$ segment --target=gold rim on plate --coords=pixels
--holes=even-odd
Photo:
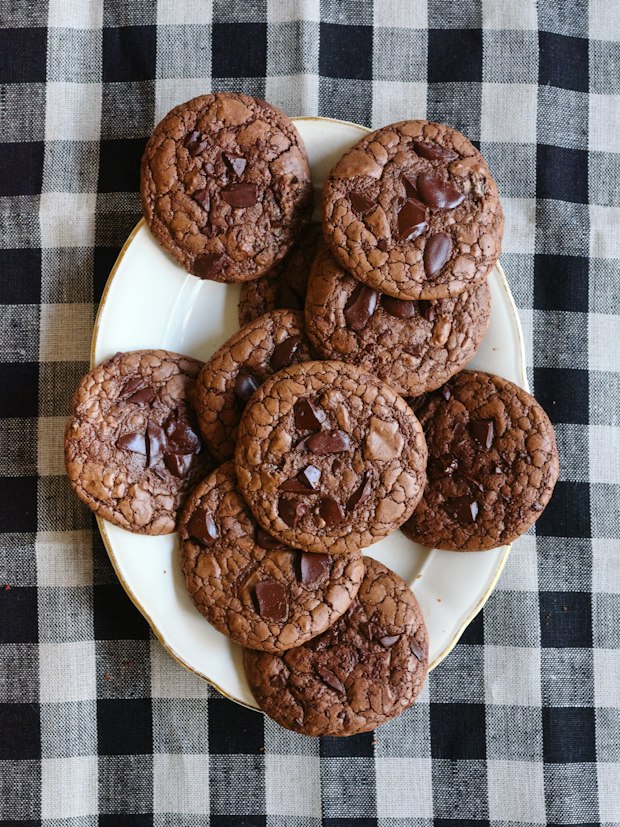
[[[147,621],[155,636],[167,653],[179,664],[211,685],[223,696],[251,710],[261,711],[226,692],[210,678],[198,671],[182,658],[165,639],[146,609],[139,601],[120,571],[107,531],[105,521],[97,516],[97,523],[106,550],[114,571],[130,600]],[[454,648],[467,627],[479,613],[491,595],[505,566],[511,549],[511,545],[505,546],[495,573],[488,587],[474,608],[443,650],[429,665],[429,671],[439,665]],[[91,368],[95,366],[94,359],[102,313],[113,282],[127,250],[139,231],[146,223],[142,217],[131,232],[123,245],[107,279],[95,319],[91,343],[90,362]],[[517,333],[518,345],[521,367],[521,383],[525,390],[529,388],[525,368],[525,350],[522,330],[517,309],[502,266],[498,260],[495,266],[500,277],[500,285],[506,296]],[[324,121],[348,125],[370,133],[369,128],[351,122],[330,118],[309,116],[293,118],[294,121]]]

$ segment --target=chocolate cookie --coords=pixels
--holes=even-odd
[[[496,185],[481,154],[462,134],[447,126],[425,121],[403,121],[383,128],[367,136],[346,153],[330,174],[324,189],[323,200],[324,234],[334,255],[350,273],[361,281],[395,298],[434,300],[456,295],[466,288],[482,283],[499,257],[503,230],[503,217]]]
[[[65,430],[65,463],[70,482],[78,497],[99,516],[132,532],[157,535],[175,531],[178,511],[188,491],[207,469],[209,458],[202,444],[190,405],[195,382],[201,363],[188,357],[162,350],[144,350],[117,354],[87,373],[75,392],[72,405],[73,413]]]
[[[340,362],[309,362],[287,368],[265,382],[247,405],[240,424],[235,459],[239,487],[260,526],[289,545],[312,552],[356,552],[394,531],[410,516],[420,498],[425,481],[426,447],[420,424],[404,400],[380,380],[351,365]]]
[[[307,553],[288,548],[258,527],[241,495],[237,493],[234,466],[231,461],[217,469],[194,490],[179,521],[181,538],[181,563],[187,588],[197,608],[218,630],[244,646],[271,652],[280,652],[301,644],[325,630],[346,611],[357,592],[365,574],[361,553],[337,556]]]
[[[531,395],[516,385],[500,377],[477,371],[464,371],[454,377],[440,389],[431,394],[416,408],[424,429],[429,449],[428,480],[424,495],[412,517],[404,527],[405,533],[413,540],[426,546],[459,551],[491,549],[509,543],[522,534],[537,520],[550,498],[558,475],[558,456],[553,428],[545,412]]]
[[[213,455],[222,462],[234,455],[238,426],[241,415],[250,397],[267,377],[287,366],[311,359],[310,348],[304,332],[302,313],[288,310],[278,310],[267,314],[252,322],[232,336],[211,358],[203,367],[198,377],[195,395],[195,406],[200,430]]]
[[[427,673],[428,659],[428,635],[419,606],[406,581],[372,558],[364,558],[366,573],[356,598],[347,612],[327,631],[302,646],[277,654],[244,650],[244,666],[249,685],[261,709],[282,726],[305,735],[347,736],[370,730],[399,715],[412,705],[421,689]]]
[[[141,170],[141,197],[144,216],[155,238],[186,270],[202,278],[223,282],[237,282],[256,279],[271,269],[287,252],[310,216],[312,204],[312,186],[306,151],[301,138],[291,121],[281,112],[266,102],[239,93],[220,93],[200,96],[176,107],[158,124],[145,149]]]
[[[240,326],[245,325],[267,312],[278,309],[304,310],[307,283],[310,269],[320,231],[320,225],[314,224],[306,227],[298,241],[287,256],[266,275],[254,281],[245,283],[241,287],[238,310]]]
[[[381,293],[350,276],[322,245],[314,261],[309,281],[305,312],[307,334],[316,351],[325,358],[341,359],[373,373],[401,393],[415,396],[442,384],[472,359],[482,340],[490,321],[490,292],[486,282],[465,290],[456,297],[431,301],[400,300]]]

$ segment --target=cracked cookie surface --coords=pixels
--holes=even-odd
[[[358,590],[365,572],[361,553],[336,556],[309,553],[289,548],[260,529],[236,487],[234,465],[231,461],[212,472],[191,494],[179,522],[181,541],[181,564],[187,588],[196,607],[218,630],[244,646],[271,652],[279,652],[301,644],[325,630],[347,610]]]
[[[73,413],[65,429],[65,465],[72,487],[78,496],[96,515],[133,532],[147,534],[166,534],[175,530],[178,511],[188,491],[207,469],[210,459],[200,438],[191,406],[195,380],[202,363],[185,356],[161,350],[144,350],[117,354],[85,374],[74,395],[72,406]]]
[[[309,343],[306,337],[301,312],[277,309],[251,322],[231,337],[211,358],[201,370],[196,384],[195,405],[198,422],[203,436],[213,455],[222,462],[234,456],[238,425],[245,406],[254,392],[267,378],[288,365],[309,360],[311,356]]]
[[[357,596],[346,613],[327,631],[305,644],[278,655],[248,650],[244,650],[244,666],[250,687],[261,709],[282,726],[305,735],[345,736],[368,731],[399,715],[412,705],[422,688],[428,669],[428,636],[420,608],[406,582],[376,560],[365,557],[366,572]]]
[[[333,254],[349,272],[359,280],[391,296],[402,299],[437,299],[455,295],[483,281],[499,257],[503,230],[503,216],[496,185],[482,155],[462,134],[447,126],[426,121],[401,121],[373,132],[349,150],[332,170],[323,190],[323,223],[324,235]]]
[[[304,310],[307,282],[317,242],[321,232],[320,225],[314,224],[304,228],[299,239],[287,256],[268,273],[256,280],[242,284],[241,288],[238,308],[239,322],[242,327],[267,312],[278,309]]]
[[[373,376],[347,363],[329,361],[301,363],[281,371],[263,384],[247,406],[240,423],[235,458],[238,485],[260,526],[289,545],[310,551],[331,553],[356,552],[394,531],[410,516],[422,493],[425,479],[426,448],[421,426],[406,402],[392,389]]]
[[[402,531],[413,540],[426,546],[459,551],[471,551],[495,548],[511,542],[526,531],[538,518],[551,497],[558,474],[558,455],[553,428],[545,412],[532,396],[514,384],[500,377],[477,371],[464,371],[454,377],[441,388],[414,404],[425,432],[429,453],[427,472],[428,481],[422,500]]]
[[[357,281],[332,256],[325,245],[321,245],[314,260],[309,280],[305,310],[306,332],[315,350],[327,359],[341,359],[373,373],[402,394],[416,396],[441,385],[473,358],[488,327],[490,316],[490,292],[486,282],[465,290],[456,297],[432,301],[395,299]]]
[[[312,187],[307,155],[302,139],[291,121],[281,112],[266,102],[239,93],[218,93],[197,97],[172,109],[157,126],[147,144],[141,165],[141,199],[144,216],[151,231],[160,244],[189,272],[203,278],[223,282],[248,281],[262,276],[284,257],[310,216],[312,204]]]

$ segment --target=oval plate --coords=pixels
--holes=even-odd
[[[91,363],[95,365],[117,352],[146,348],[163,348],[205,360],[238,329],[237,310],[239,287],[201,280],[185,272],[158,246],[141,220],[127,240],[110,275],[100,305],[92,340]],[[207,680],[224,695],[248,707],[258,708],[247,685],[241,663],[241,648],[216,631],[194,607],[186,591],[179,564],[177,534],[151,538],[130,533],[102,520],[97,521],[114,569],[126,591],[169,653],[184,666]],[[488,598],[507,559],[510,546],[490,551],[464,554],[428,549],[411,542],[399,531],[369,548],[366,553],[394,569],[410,584],[421,606],[429,631],[431,669],[445,657]],[[527,389],[522,333],[517,312],[502,269],[499,264],[488,278],[493,299],[490,327],[472,366],[501,375]],[[355,124],[320,118],[299,118],[294,121],[305,142],[312,169],[317,205],[325,177],[340,155],[370,130]]]

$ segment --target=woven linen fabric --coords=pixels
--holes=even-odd
[[[466,0],[378,0],[371,2],[240,0],[0,0],[0,821],[1,825],[243,827],[531,825],[620,824],[620,363],[620,105],[620,5],[614,0]],[[179,101],[214,90],[239,90],[265,98],[290,114],[323,115],[378,126],[409,117],[449,122],[481,147],[499,184],[507,221],[502,259],[524,328],[530,383],[556,426],[562,466],[555,496],[532,532],[516,543],[496,590],[449,657],[432,673],[417,705],[374,733],[343,739],[304,739],[225,699],[168,657],[115,578],[91,515],[73,496],[63,470],[62,435],[73,389],[86,369],[96,306],[118,250],[139,217],[139,160],[154,123]]]

